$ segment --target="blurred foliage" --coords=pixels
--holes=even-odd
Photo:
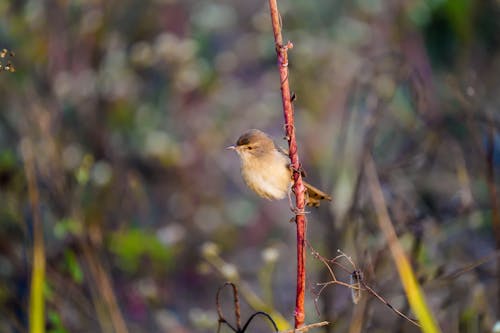
[[[236,272],[275,311],[292,321],[295,286],[295,235],[287,203],[262,201],[243,186],[236,157],[225,150],[247,128],[265,129],[284,147],[278,75],[267,1],[91,0],[21,0],[0,2],[0,48],[14,51],[1,62],[10,61],[16,70],[0,72],[0,332],[26,332],[32,259],[33,221],[19,144],[27,138],[33,143],[47,255],[47,332],[129,331],[134,332],[213,332],[216,326],[214,295],[223,280],[198,252],[205,241],[216,242],[225,261],[234,263]],[[404,312],[408,306],[382,234],[377,228],[363,175],[363,155],[373,154],[391,218],[407,250],[434,314],[444,332],[490,332],[500,312],[497,300],[489,292],[499,288],[493,260],[450,279],[448,275],[491,254],[500,235],[492,233],[498,201],[499,144],[500,4],[496,0],[318,1],[289,1],[279,1],[285,39],[295,43],[290,53],[290,84],[297,96],[295,106],[300,158],[311,182],[333,193],[334,202],[309,214],[309,242],[326,257],[334,257],[340,247],[365,269],[368,284]],[[383,305],[370,297],[367,308],[351,305],[349,291],[336,285],[319,297],[320,318],[335,322],[330,332],[344,332],[357,323],[366,331],[415,331]],[[311,286],[326,279],[323,265],[310,258],[308,278]],[[271,268],[256,263],[270,246],[280,254]],[[309,293],[308,322],[315,319],[314,293]],[[252,311],[243,303],[243,318]]]
[[[140,263],[143,257],[148,257],[155,263],[157,263],[165,268],[171,267],[173,264],[173,256],[172,249],[163,245],[160,240],[153,235],[137,230],[131,230],[124,234],[117,234],[113,235],[110,244],[110,248],[111,252],[118,256],[120,260],[118,264],[125,270],[131,272],[136,272],[140,266]]]

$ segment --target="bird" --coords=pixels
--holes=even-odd
[[[241,173],[244,181],[248,187],[261,197],[270,200],[277,200],[285,198],[287,194],[292,208],[290,192],[293,184],[292,171],[289,157],[284,150],[278,147],[270,136],[258,129],[250,129],[245,132],[237,139],[236,144],[225,148],[233,150],[238,154],[240,161]],[[303,181],[306,191],[306,202],[307,206],[318,207],[322,200],[332,201],[331,196],[308,183]]]

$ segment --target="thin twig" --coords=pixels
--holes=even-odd
[[[360,294],[361,291],[368,291],[373,296],[390,308],[394,312],[401,317],[407,320],[419,328],[420,324],[415,320],[407,316],[393,306],[369,286],[365,283],[361,270],[358,269],[351,257],[340,250],[337,251],[341,254],[332,259],[328,259],[324,257],[312,248],[312,246],[308,243],[314,257],[322,261],[330,273],[332,280],[327,282],[317,283],[317,285],[321,287],[317,294],[315,301],[317,301],[322,292],[327,286],[334,285],[341,285],[350,289],[357,294],[353,297],[353,302],[356,304],[359,299]],[[334,264],[342,268],[343,270],[351,272],[350,275],[354,280],[352,283],[348,283],[338,280],[330,264]],[[348,261],[351,266],[350,270],[337,261],[341,258],[343,258]],[[354,300],[356,296],[358,299]]]
[[[227,282],[219,288],[216,294],[216,306],[218,317],[219,325],[224,322],[228,326],[234,331],[241,331],[241,320],[239,300],[238,292],[235,284],[231,282]],[[228,285],[232,287],[233,292],[234,312],[235,310],[236,329],[227,321],[223,315],[221,307],[220,298],[220,292]]]
[[[203,255],[206,261],[223,277],[231,281],[239,286],[238,293],[242,295],[248,304],[255,310],[263,310],[269,313],[274,319],[280,329],[285,329],[289,327],[289,324],[282,314],[281,314],[270,305],[265,303],[252,289],[249,284],[240,278],[237,272],[230,274],[223,268],[231,265],[226,262],[215,252],[205,251]]]
[[[227,282],[219,288],[216,294],[216,306],[218,317],[218,323],[217,332],[219,333],[223,323],[235,333],[244,333],[247,329],[252,321],[258,316],[262,316],[266,318],[271,323],[273,328],[276,333],[278,330],[276,323],[271,316],[267,313],[263,311],[258,311],[252,314],[241,328],[241,320],[239,298],[238,294],[238,290],[235,284],[231,282]],[[221,308],[220,297],[220,292],[227,286],[231,286],[233,291],[233,299],[234,309],[235,313],[236,327],[233,327],[227,320],[224,316]]]
[[[452,280],[457,278],[463,274],[476,268],[494,259],[500,259],[500,250],[495,250],[497,251],[494,251],[488,255],[481,258],[472,263],[468,264],[453,271],[440,276],[435,277],[440,280]]]
[[[249,318],[241,330],[237,331],[238,333],[242,333],[246,332],[247,328],[248,328],[250,323],[252,322],[255,317],[259,316],[263,316],[267,319],[269,320],[269,321],[272,325],[276,333],[278,330],[277,326],[275,322],[271,316],[265,312],[261,311],[259,311],[254,313],[249,317]]]
[[[397,314],[403,318],[410,322],[414,325],[418,327],[422,326],[415,320],[407,316],[403,313],[393,306],[377,293],[370,287],[361,279],[360,281],[364,288],[371,294]]]
[[[321,321],[323,322],[319,322],[311,324],[306,325],[299,328],[286,331],[279,333],[287,333],[306,332],[310,330],[310,329],[322,327],[331,324],[327,321]]]

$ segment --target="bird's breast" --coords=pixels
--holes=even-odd
[[[260,156],[257,158],[250,158],[245,161],[242,160],[241,170],[244,180],[248,186],[260,196],[271,200],[274,199],[283,199],[287,194],[291,185],[291,173],[288,164],[288,158],[279,152],[277,152],[268,156]]]

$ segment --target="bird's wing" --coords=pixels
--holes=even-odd
[[[286,149],[276,145],[277,150],[282,153],[288,157],[289,157],[289,153],[288,149]],[[303,178],[307,177],[307,175],[305,171],[301,165],[301,167],[300,171]],[[290,164],[289,167],[291,168]]]

